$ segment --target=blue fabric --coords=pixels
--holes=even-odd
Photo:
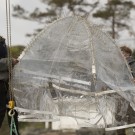
[[[5,43],[5,39],[4,38],[1,42],[0,40],[0,58],[6,58],[7,56],[7,48]]]

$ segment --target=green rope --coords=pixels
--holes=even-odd
[[[14,135],[12,134],[15,133],[15,135],[19,135],[18,134],[15,122],[14,117],[14,115],[12,115],[11,118],[10,131],[10,135]]]

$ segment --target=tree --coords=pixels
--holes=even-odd
[[[13,46],[10,48],[12,57],[14,58],[18,58],[21,53],[24,49],[26,47],[22,46],[18,46],[20,45],[16,46]]]
[[[125,28],[129,30],[131,29],[129,24],[127,23],[129,23],[130,15],[130,11],[135,8],[135,4],[134,6],[133,2],[129,1],[119,0],[108,0],[108,1],[104,9],[103,8],[96,11],[97,12],[92,15],[95,17],[99,17],[105,20],[106,21],[110,21],[111,23],[111,29],[112,29],[110,33],[111,33],[112,37],[113,38],[115,39],[116,38],[116,34],[118,34],[118,30],[123,30],[121,29]]]
[[[85,16],[89,14],[96,8],[99,3],[99,0],[95,0],[95,2],[91,4],[85,0],[41,0],[42,3],[46,5],[47,5],[44,11],[42,11],[38,8],[37,7],[31,12],[27,11],[22,7],[19,5],[17,5],[13,6],[13,16],[19,18],[25,19],[38,22],[40,24],[44,23],[43,24],[51,22],[59,17],[61,17],[64,12],[69,13],[69,12],[73,14],[82,15],[80,16]],[[41,31],[41,29],[37,29],[34,34],[40,31]],[[27,36],[32,36],[28,34]]]

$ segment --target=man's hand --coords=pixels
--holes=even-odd
[[[135,79],[134,77],[131,81],[134,83],[135,83]]]
[[[19,61],[18,60],[13,58],[12,61],[13,66],[15,66]]]

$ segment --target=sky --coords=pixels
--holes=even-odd
[[[31,33],[33,32],[35,28],[39,28],[41,25],[35,22],[23,20],[24,19],[19,19],[11,16],[11,37],[12,45],[28,45],[31,40],[32,39],[25,36],[27,33]],[[16,4],[19,4],[26,9],[30,11],[34,10],[34,8],[38,6],[39,7],[43,9],[44,9],[45,5],[41,4],[40,0],[10,0],[11,6],[11,10],[12,8],[12,6]],[[6,31],[7,33],[6,18],[6,0],[0,0],[1,1],[0,4],[0,35],[4,36],[6,38],[7,36]],[[118,42],[118,44],[128,44],[129,46],[130,47],[134,49],[135,47],[135,38],[129,36],[126,31],[122,31],[121,33],[121,37]],[[100,0],[101,4],[102,7],[105,2],[105,0]],[[130,23],[134,26],[135,20],[133,19],[133,21],[128,23]],[[133,13],[131,18],[135,18],[135,13]],[[94,23],[99,24],[98,22],[94,21],[93,21]],[[11,12],[12,14],[12,9]]]
[[[11,16],[11,40],[12,38],[11,43],[14,45],[26,45],[30,42],[31,38],[27,38],[25,35],[28,33],[32,33],[34,29],[38,27],[39,24],[35,22],[27,21],[22,19],[18,19],[14,17]],[[1,1],[0,8],[0,35],[1,35],[6,38],[7,37],[7,33],[6,16],[6,0],[0,0]],[[11,14],[12,12],[12,6],[16,4],[20,4],[21,6],[26,8],[28,10],[33,10],[36,5],[37,5],[41,6],[38,0],[10,0],[11,6]]]

